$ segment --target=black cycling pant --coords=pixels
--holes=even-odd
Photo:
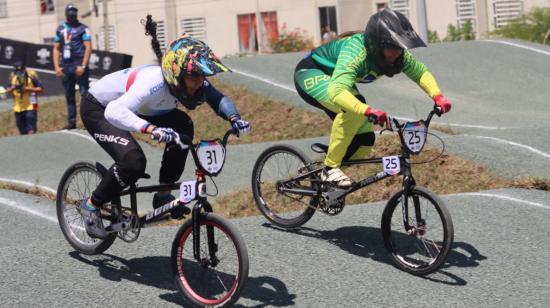
[[[106,120],[104,114],[105,108],[98,103],[90,93],[83,96],[80,112],[84,126],[97,143],[112,157],[115,162],[109,169],[109,174],[103,178],[96,189],[92,194],[92,202],[97,205],[101,205],[114,199],[122,189],[134,183],[145,173],[146,165],[146,156],[137,142],[128,131],[117,128]],[[187,155],[189,150],[172,147],[171,151],[166,150],[167,146],[164,151],[160,170],[159,183],[174,183],[180,178],[183,172]],[[159,127],[168,127],[173,129],[181,135],[186,135],[192,140],[194,135],[194,129],[192,120],[183,110],[175,109],[168,113],[157,116],[141,116],[142,118]]]

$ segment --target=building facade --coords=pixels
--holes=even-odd
[[[64,21],[64,7],[71,2],[79,8],[80,21],[88,25],[92,35],[94,48],[130,54],[134,56],[134,65],[154,62],[149,39],[144,36],[142,21],[149,12],[158,23],[158,36],[163,46],[183,32],[207,41],[216,53],[221,56],[241,53],[270,52],[269,41],[285,31],[289,32],[298,29],[313,40],[316,45],[321,42],[321,28],[327,26],[338,33],[346,31],[364,29],[369,16],[384,7],[390,7],[405,14],[417,29],[424,22],[429,30],[436,31],[440,38],[446,37],[448,24],[459,26],[471,19],[477,38],[483,38],[489,32],[528,11],[535,6],[550,7],[550,0],[27,0],[0,0],[0,32],[2,37],[38,43],[52,43],[56,25]]]

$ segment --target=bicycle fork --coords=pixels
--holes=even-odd
[[[413,195],[413,203],[416,221],[416,226],[411,226],[409,220],[409,211],[408,198],[410,190],[416,185],[416,183],[413,176],[412,176],[408,162],[405,162],[404,165],[405,166],[403,174],[403,200],[402,205],[403,223],[406,231],[411,235],[423,235],[425,232],[424,228],[425,223],[422,216],[420,205],[420,201],[417,195]]]
[[[214,212],[206,197],[206,183],[204,174],[201,170],[196,170],[197,182],[197,189],[198,201],[193,208],[192,214],[193,230],[193,250],[194,258],[205,268],[210,266],[214,267],[220,262],[216,256],[218,249],[219,248],[215,242],[214,229],[211,225],[206,225],[207,241],[208,244],[209,258],[201,258],[201,252],[200,248],[201,234],[200,222],[203,215],[202,210],[203,208],[206,213]]]

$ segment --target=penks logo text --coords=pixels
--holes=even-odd
[[[94,133],[94,138],[100,141],[105,142],[110,142],[119,144],[125,146],[129,143],[129,140],[126,139],[118,136],[108,135],[96,133]]]

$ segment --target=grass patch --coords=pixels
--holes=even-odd
[[[329,134],[331,122],[322,114],[306,110],[260,96],[240,86],[231,86],[214,80],[218,89],[233,100],[243,118],[252,123],[251,133],[241,138],[233,138],[231,144],[237,144],[262,142],[323,136]],[[187,110],[183,107],[179,107],[188,113],[193,120],[195,128],[195,140],[222,137],[226,130],[230,128],[229,123],[221,118],[205,103],[194,110]],[[47,103],[41,104],[38,111],[38,131],[43,132],[59,130],[67,124],[67,114],[65,98],[61,97],[57,100]],[[3,124],[0,128],[0,137],[19,135],[15,122],[13,111],[2,111],[0,115],[0,119]],[[147,135],[135,133],[134,137],[155,146],[161,146]],[[77,128],[84,129],[79,114],[77,120]],[[77,98],[77,106],[79,111],[79,103]]]
[[[252,143],[323,136],[329,134],[331,122],[322,114],[295,107],[260,96],[240,86],[231,86],[214,80],[215,86],[233,100],[244,118],[252,123],[252,133],[239,139],[234,138],[232,143]],[[550,179],[532,177],[512,179],[497,176],[484,167],[455,155],[445,154],[429,164],[413,164],[413,173],[418,185],[426,186],[438,194],[446,194],[502,188],[517,188],[550,190]],[[252,196],[250,189],[243,189],[218,198],[213,204],[215,211],[227,217],[239,217],[259,214]],[[210,107],[205,104],[192,111],[186,110],[194,121],[196,135],[195,140],[221,137],[229,126],[227,122],[217,116]],[[385,200],[400,189],[401,177],[393,177],[377,183],[347,196],[347,204],[370,202]],[[55,131],[66,125],[67,116],[65,98],[61,97],[53,102],[41,104],[38,113],[38,132]],[[372,156],[394,155],[399,152],[399,140],[394,134],[378,137]],[[0,126],[0,137],[18,135],[12,110],[0,112],[0,119],[4,125]],[[7,183],[0,183],[0,189],[9,189],[40,196],[55,201],[55,195],[38,187],[30,187]],[[345,170],[353,179],[358,180],[382,170],[380,164],[349,167]],[[419,157],[412,161],[425,161],[438,156],[438,149],[427,146]],[[458,134],[451,127],[434,123],[433,128],[448,134]],[[137,138],[159,147],[157,142],[142,134],[133,134]],[[77,128],[83,128],[81,120],[77,120]]]
[[[9,183],[0,181],[0,189],[16,191],[19,192],[33,195],[47,199],[51,201],[56,201],[56,194],[46,190],[40,188],[40,187],[36,186],[32,186],[30,187],[25,185]]]
[[[413,164],[412,169],[417,185],[428,187],[437,194],[441,195],[454,193],[473,192],[484,190],[503,188],[512,188],[535,189],[550,191],[550,179],[532,177],[512,179],[497,176],[486,168],[458,156],[445,153],[440,157],[429,163],[423,164]],[[218,199],[213,203],[214,211],[228,217],[239,217],[256,215],[260,214],[256,207],[250,188],[233,192]],[[346,196],[346,205],[361,203],[381,201],[389,199],[394,193],[400,190],[402,181],[402,176],[385,179]],[[400,145],[397,137],[386,135],[377,139],[372,156],[383,156],[394,155],[399,152]],[[368,164],[370,165],[350,166],[344,170],[353,180],[361,180],[382,170],[380,164]],[[441,151],[437,149],[427,145],[419,156],[412,159],[412,163],[431,160],[437,157]]]

